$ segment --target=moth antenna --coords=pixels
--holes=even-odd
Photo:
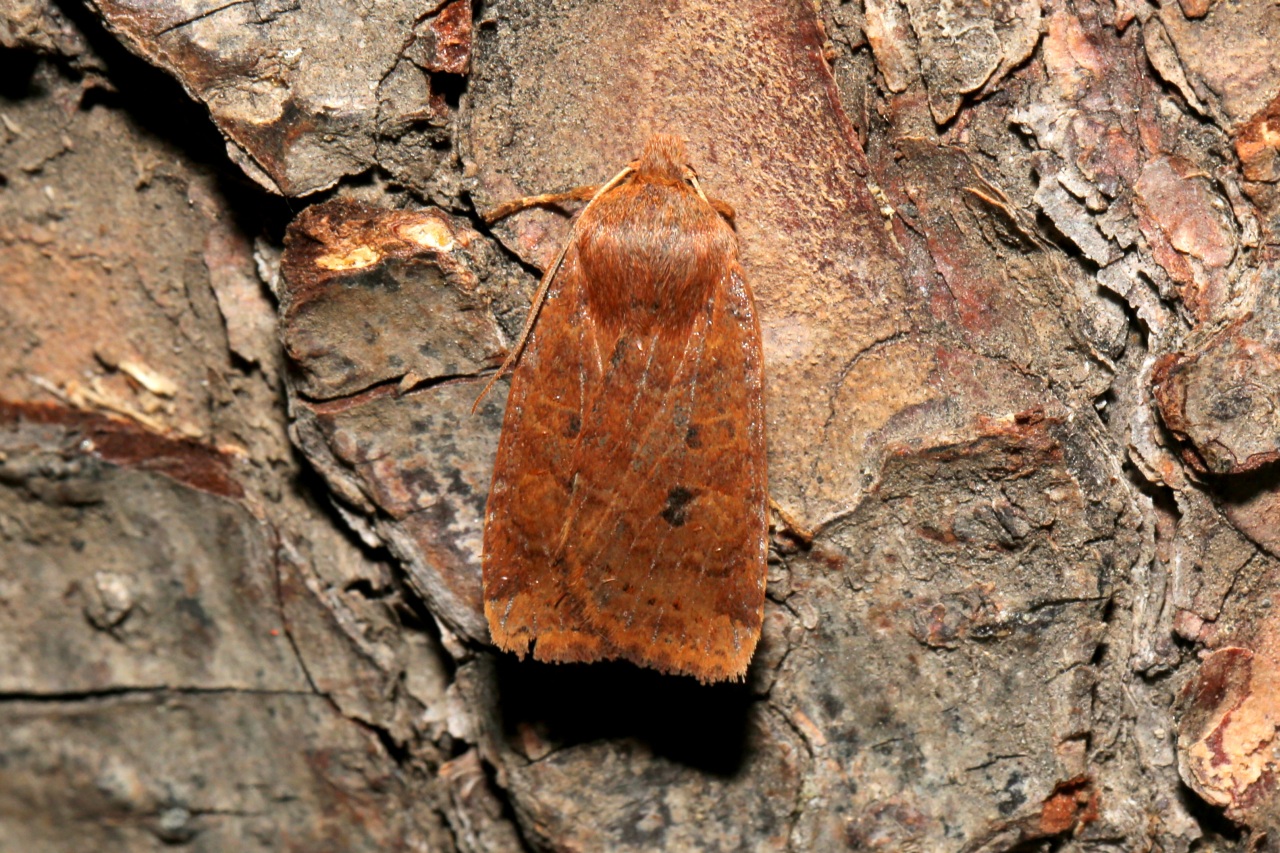
[[[596,202],[603,195],[618,185],[635,171],[633,165],[628,165],[607,182],[599,187],[575,220],[568,236],[554,261],[547,269],[534,296],[528,317],[514,348],[480,392],[471,409],[472,415],[476,412],[480,403],[500,378],[516,363],[523,351],[531,334],[534,324],[547,295],[550,285],[561,265],[569,247],[573,244],[581,218]]]
[[[690,173],[687,178],[696,191],[700,198],[710,206],[711,202],[705,194],[697,178],[696,174]]]

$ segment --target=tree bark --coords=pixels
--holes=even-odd
[[[1280,622],[1272,605],[1280,564],[1280,7],[1266,1],[932,3],[909,0],[640,3],[512,0],[366,3],[16,0],[0,11],[0,848],[36,850],[898,850],[1271,850],[1280,831]],[[520,333],[538,277],[569,234],[566,210],[529,210],[491,227],[477,213],[514,197],[604,182],[661,131],[684,135],[703,187],[730,203],[763,328],[770,494],[790,519],[772,529],[764,634],[745,683],[710,686],[621,664],[546,665],[497,653],[490,644],[480,589],[481,528],[508,383],[471,406]]]

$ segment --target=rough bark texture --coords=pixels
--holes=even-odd
[[[0,848],[23,850],[967,850],[1280,850],[1280,370],[1280,7],[1268,0],[1020,0],[1008,3],[520,0],[403,2],[16,0],[0,11]],[[814,539],[774,533],[763,639],[745,684],[711,687],[626,666],[523,664],[490,648],[480,592],[481,525],[507,384],[470,411],[478,390],[518,335],[537,274],[567,234],[563,212],[529,210],[490,230],[475,211],[519,195],[600,182],[657,130],[684,134],[705,188],[735,206],[744,268],[757,296],[764,336],[770,494]]]

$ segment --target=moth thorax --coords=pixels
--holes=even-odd
[[[724,270],[726,251],[720,230],[665,228],[658,223],[641,221],[628,223],[630,227],[607,227],[587,229],[580,240],[577,260],[584,278],[588,300],[596,317],[606,323],[644,328],[654,322],[679,322],[692,318],[706,303]]]

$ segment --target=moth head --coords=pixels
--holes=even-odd
[[[680,137],[669,134],[655,134],[649,138],[640,156],[634,163],[637,176],[670,180],[674,182],[688,183],[688,176],[692,174],[692,170],[687,163],[688,157],[685,141]]]

